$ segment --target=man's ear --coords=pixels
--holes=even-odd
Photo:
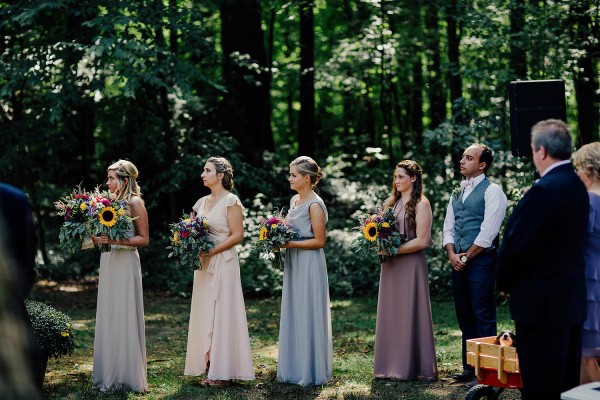
[[[479,168],[480,170],[484,170],[487,165],[487,163],[485,162],[480,162]]]

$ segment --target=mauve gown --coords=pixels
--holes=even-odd
[[[120,245],[111,245],[111,251],[101,253],[99,276],[92,377],[94,387],[104,391],[116,389],[129,389],[139,392],[145,392],[147,388],[144,309],[140,258],[136,247]]]
[[[588,237],[586,242],[584,251],[587,298],[587,318],[583,326],[582,356],[593,358],[600,358],[600,196],[590,192],[590,216],[588,228]]]
[[[423,250],[417,252],[387,257],[386,261],[382,263],[381,268],[377,314],[374,363],[374,377],[379,378],[389,378],[401,380],[428,379],[436,378],[438,374],[435,351],[428,281],[428,268],[425,254]],[[407,240],[413,240],[416,236],[415,228],[410,228],[405,216],[405,211],[402,201],[398,201],[394,206],[396,217],[396,226],[400,233],[405,235]]]
[[[311,250],[291,248],[286,250],[282,295],[277,374],[278,381],[303,385],[320,385],[325,383],[332,377],[333,361],[332,334],[327,270],[324,249]],[[288,223],[305,239],[314,237],[309,212],[310,205],[316,203],[323,209],[327,222],[327,210],[322,199],[318,196],[296,207],[294,205],[298,195],[292,198],[288,215]]]
[[[232,379],[251,380],[255,378],[253,368],[245,308],[241,283],[240,268],[237,251],[234,247],[228,250],[211,257],[201,257],[203,270],[195,270],[191,306],[185,368],[184,375],[198,376],[204,374],[210,359],[210,365],[207,375],[208,380],[228,380]],[[236,204],[243,207],[238,197],[231,193],[216,201],[212,209],[204,212],[204,205],[207,197],[202,198],[192,207],[198,214],[206,216],[209,226],[209,234],[217,242],[224,240],[231,234],[227,220],[227,209]]]

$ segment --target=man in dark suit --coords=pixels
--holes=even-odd
[[[523,396],[524,400],[559,400],[561,392],[579,385],[582,324],[586,316],[586,292],[582,246],[586,235],[589,207],[588,195],[583,184],[576,174],[570,160],[572,149],[571,131],[563,121],[550,119],[540,122],[533,126],[531,133],[531,143],[534,164],[541,177],[525,194],[514,210],[506,226],[503,242],[499,254],[497,288],[510,296],[509,302],[512,319],[516,322],[517,348],[524,387]]]

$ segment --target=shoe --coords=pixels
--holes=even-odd
[[[471,388],[477,385],[478,384],[478,380],[476,378],[472,380],[468,382],[467,382],[465,386],[468,388]]]
[[[454,381],[459,382],[471,382],[475,377],[474,371],[470,371],[466,370],[468,371],[463,371],[462,373],[454,374],[450,376]]]

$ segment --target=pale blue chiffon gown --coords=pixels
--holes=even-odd
[[[332,337],[328,280],[324,249],[308,250],[292,248],[286,250],[282,296],[277,377],[278,381],[303,385],[322,385],[332,378],[333,360]],[[310,205],[316,203],[323,208],[327,222],[327,210],[321,198],[317,196],[312,200],[295,207],[297,195],[292,198],[288,215],[288,221],[304,240],[314,238],[309,211]]]

